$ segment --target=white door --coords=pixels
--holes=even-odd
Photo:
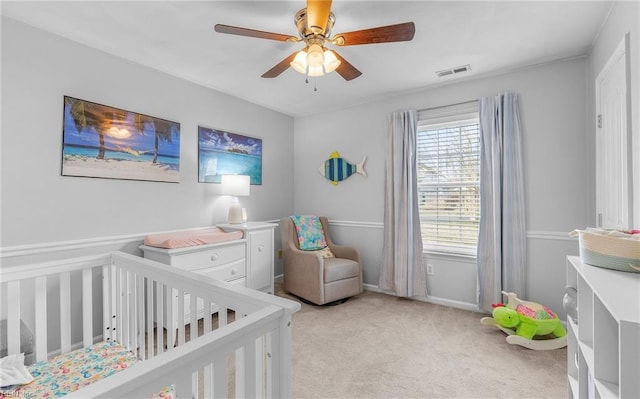
[[[630,227],[629,164],[629,135],[627,127],[627,91],[625,38],[623,40],[596,79],[596,113],[597,117],[596,140],[596,207],[598,227],[609,229],[626,229]]]

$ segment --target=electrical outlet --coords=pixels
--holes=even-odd
[[[427,275],[433,275],[435,274],[434,265],[432,264],[427,264]]]

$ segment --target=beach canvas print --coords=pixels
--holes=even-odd
[[[166,182],[179,182],[180,128],[179,123],[128,111],[75,98],[64,96],[62,175],[88,177]]]
[[[198,130],[199,154],[199,182],[209,182],[220,183],[222,174],[237,174],[250,176],[250,184],[255,185],[262,185],[262,140],[228,132],[199,126]]]

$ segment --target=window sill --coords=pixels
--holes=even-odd
[[[476,261],[476,255],[460,253],[443,251],[427,250],[423,250],[423,256],[428,256],[444,258],[453,259],[463,259],[469,261]]]

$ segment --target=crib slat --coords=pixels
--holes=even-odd
[[[123,313],[122,300],[122,268],[114,265],[115,273],[114,283],[115,285],[115,301],[114,316],[115,314],[114,322],[112,325],[112,329],[114,336],[114,341],[121,343],[122,341],[122,317]]]
[[[245,395],[245,355],[244,357],[245,349],[243,345],[239,348],[235,350],[235,389],[236,397],[244,398],[248,396]]]
[[[175,320],[174,313],[174,300],[177,290],[168,285],[167,284],[165,293],[166,301],[165,307],[167,312],[167,347],[174,347],[176,342],[175,334],[176,330]]]
[[[256,374],[256,339],[250,339],[244,346],[244,364],[243,364],[245,388],[243,395],[244,397],[257,398],[256,387],[258,383],[258,377]]]
[[[36,361],[46,360],[48,356],[47,349],[47,297],[46,276],[38,276],[35,280],[35,351]]]
[[[213,366],[214,372],[214,382],[213,387],[214,393],[212,397],[217,398],[227,398],[228,396],[227,367],[226,356],[220,355],[215,358]],[[236,393],[235,397],[239,397]]]
[[[11,305],[7,307],[7,338],[8,354],[15,354],[20,353],[20,327],[21,329],[20,320],[20,281],[9,281],[7,288],[7,298]]]
[[[153,317],[154,313],[153,288],[153,282],[151,278],[147,278],[147,302],[146,306],[147,312],[147,354],[146,358],[150,359],[154,357],[154,336]]]
[[[129,290],[128,299],[130,308],[129,317],[129,332],[128,336],[129,350],[135,351],[137,348],[137,342],[136,338],[137,334],[137,325],[136,321],[138,309],[137,307],[136,282],[137,274],[133,272],[129,272]]]
[[[71,327],[71,308],[70,293],[71,289],[70,282],[70,272],[64,272],[60,274],[60,327],[61,349],[61,353],[66,353],[70,351],[71,345],[71,335],[70,331]]]
[[[206,398],[210,398],[214,397],[212,387],[213,389],[213,365],[206,365],[203,370],[203,396]]]
[[[219,306],[218,313],[218,329],[223,327],[227,325],[227,320],[228,308],[224,306]]]
[[[196,295],[192,294],[190,296],[190,340],[197,338],[198,325],[197,320],[197,299]]]
[[[103,315],[103,340],[109,341],[111,337],[110,321],[111,317],[111,302],[110,279],[110,267],[106,265],[102,267],[102,293]]]
[[[157,354],[163,353],[164,349],[164,335],[163,331],[164,327],[164,312],[163,289],[163,285],[160,281],[156,281],[156,293],[157,309],[157,313],[156,317],[157,319],[156,326]]]
[[[254,354],[254,359],[255,385],[256,393],[255,397],[260,398],[264,397],[265,375],[265,345],[266,347],[265,339],[265,335],[257,337],[255,341]]]
[[[185,336],[184,313],[184,305],[185,307],[184,299],[185,295],[184,291],[180,290],[178,292],[178,296],[177,300],[178,304],[177,306],[178,314],[177,320],[178,324],[178,345],[183,345],[185,342]]]
[[[122,339],[121,343],[129,350],[131,346],[130,339],[130,316],[132,309],[131,310],[130,291],[130,270],[122,270],[122,311],[121,318],[122,322],[121,329]]]
[[[92,277],[92,268],[87,268],[82,271],[82,295],[83,293],[82,302],[83,328],[83,344],[85,348],[93,344],[93,322],[92,315],[93,311],[92,306],[93,306]]]
[[[137,280],[137,301],[139,310],[137,322],[138,322],[138,334],[137,338],[138,346],[138,357],[141,359],[145,359],[145,320],[144,297],[144,278],[141,274]]]
[[[203,319],[203,334],[206,334],[212,331],[212,318],[211,316],[214,312],[213,306],[214,304],[210,301],[204,301],[206,302],[204,307],[205,315]]]

